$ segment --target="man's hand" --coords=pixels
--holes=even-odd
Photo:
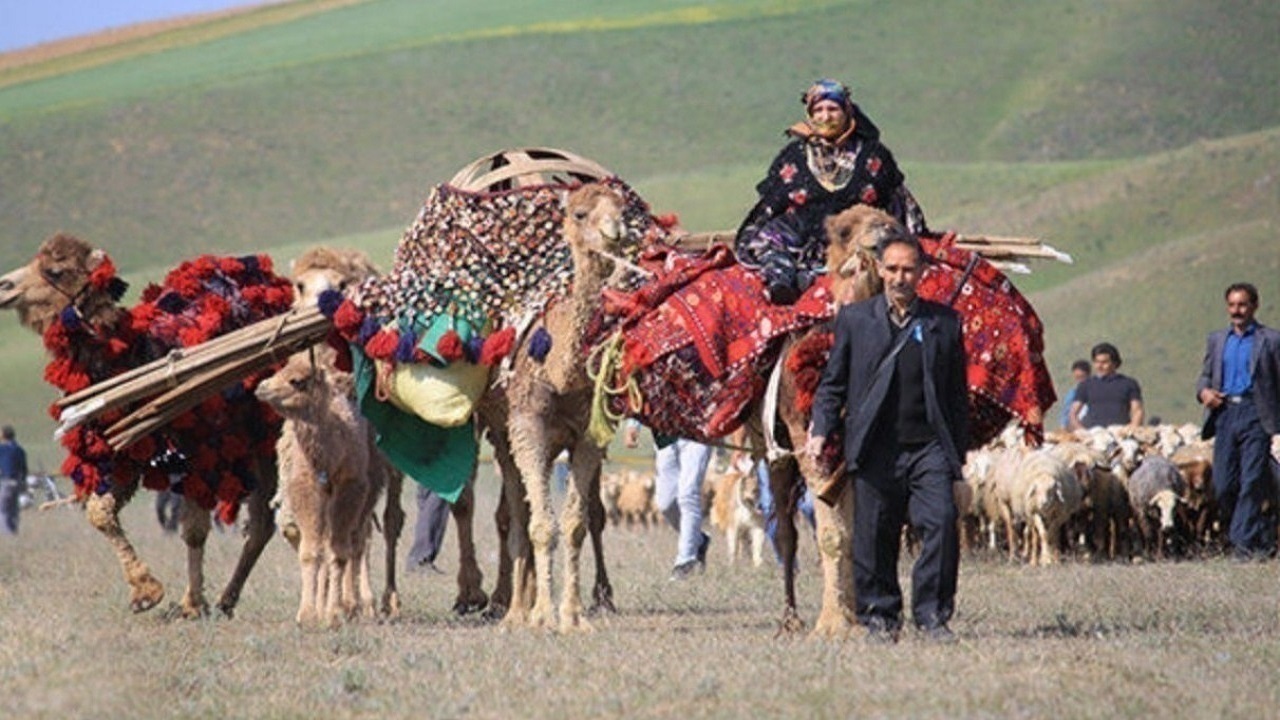
[[[809,434],[806,440],[803,451],[811,457],[816,458],[820,457],[823,451],[825,444],[825,437],[821,436],[816,436]]]
[[[1206,408],[1215,409],[1223,404],[1225,395],[1221,392],[1211,388],[1205,388],[1199,392],[1199,400]]]

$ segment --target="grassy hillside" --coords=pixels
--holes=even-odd
[[[1252,278],[1267,298],[1280,297],[1269,241],[1280,219],[1276,167],[1280,167],[1280,4],[1241,0],[1212,4],[1183,0],[903,3],[748,0],[744,2],[508,2],[381,0],[349,2],[313,0],[267,7],[23,64],[0,63],[0,268],[26,261],[39,240],[57,230],[73,231],[108,248],[126,276],[139,286],[177,260],[201,252],[270,251],[282,261],[319,240],[361,245],[387,266],[395,242],[428,189],[480,154],[505,146],[541,144],[567,147],[598,160],[635,184],[658,211],[677,211],[690,229],[732,228],[753,200],[752,186],[781,141],[780,130],[799,116],[798,93],[819,74],[845,78],[882,129],[936,228],[1043,236],[1078,259],[1074,266],[1038,267],[1034,276],[1017,279],[1044,314],[1055,373],[1096,340],[1109,337],[1126,353],[1126,369],[1143,381],[1153,411],[1170,419],[1191,419],[1185,398],[1205,330],[1221,322],[1220,289],[1230,278]],[[18,417],[27,439],[42,442],[49,391],[38,386],[38,342],[0,320],[0,359],[6,359],[0,417]]]

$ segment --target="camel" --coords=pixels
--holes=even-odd
[[[293,261],[291,268],[299,306],[315,305],[327,291],[342,292],[379,272],[365,254],[358,251],[316,247],[308,250]],[[474,497],[474,476],[450,508],[458,538],[460,557],[457,581],[458,589],[453,606],[454,613],[463,615],[482,610],[488,606],[489,598],[482,588],[483,578],[476,555],[473,531]],[[370,438],[371,469],[386,476],[386,498],[382,527],[386,547],[385,560],[386,587],[381,604],[383,614],[393,617],[399,614],[399,602],[396,581],[396,546],[405,522],[405,515],[401,503],[403,474],[392,466],[375,447]],[[281,503],[278,521],[288,537],[287,504]],[[330,366],[334,361],[334,354],[330,348],[319,355]]]
[[[840,638],[861,632],[855,617],[851,555],[853,504],[852,487],[839,485],[844,468],[829,468],[822,460],[803,453],[786,454],[769,461],[770,485],[775,501],[777,521],[776,541],[783,561],[785,606],[779,630],[790,633],[801,630],[804,625],[797,612],[794,581],[798,535],[794,517],[804,481],[817,494],[833,502],[814,502],[817,538],[823,574],[823,593],[819,614],[810,636]],[[883,291],[873,253],[878,238],[901,230],[899,223],[886,213],[864,205],[857,205],[827,219],[826,226],[828,241],[827,260],[836,307],[865,299]],[[788,360],[826,331],[820,326],[793,333],[784,341],[776,370],[779,375],[776,419],[786,428],[786,438],[792,448],[803,448],[807,436],[808,414],[816,378],[801,378]],[[747,427],[756,458],[762,457],[764,427],[754,422]],[[810,400],[801,408],[798,397],[807,392]],[[749,416],[759,419],[761,411],[754,407]],[[833,497],[825,490],[839,488]]]
[[[564,238],[571,248],[574,276],[571,295],[547,310],[543,322],[554,342],[544,361],[536,359],[527,340],[517,347],[504,390],[486,393],[477,411],[488,428],[503,427],[505,433],[490,433],[503,474],[507,510],[511,513],[509,548],[512,565],[510,603],[502,624],[547,629],[556,628],[551,589],[551,552],[557,535],[550,494],[550,471],[555,457],[564,449],[569,449],[572,481],[561,513],[559,533],[564,549],[564,582],[557,626],[562,632],[591,629],[583,615],[579,571],[581,548],[589,528],[594,540],[606,521],[598,492],[604,452],[587,435],[592,387],[586,372],[582,342],[589,320],[600,306],[602,290],[620,274],[610,256],[622,255],[639,240],[624,232],[622,216],[626,201],[614,190],[603,184],[587,184],[571,193],[565,202]],[[597,545],[597,602],[608,603],[608,584]]]
[[[316,360],[313,353],[297,353],[273,375],[260,382],[254,394],[286,418],[277,446],[281,491],[293,513],[301,575],[301,599],[296,621],[303,625],[318,622],[335,627],[345,617],[372,616],[374,610],[367,569],[373,510],[386,478],[379,470],[368,423],[355,409],[353,377]]]
[[[121,365],[143,363],[154,350],[145,336],[130,344],[125,337],[130,312],[116,303],[123,287],[101,281],[115,271],[104,251],[69,235],[59,234],[44,241],[32,261],[0,278],[0,309],[15,309],[22,324],[43,337],[51,348],[49,332],[64,332],[68,319],[91,334],[57,349],[46,378],[58,368],[83,368],[87,374],[86,384],[128,368]],[[154,608],[164,598],[164,587],[139,556],[121,526],[118,515],[137,490],[143,468],[127,450],[107,458],[115,469],[107,493],[88,492],[83,500],[88,521],[103,534],[114,549],[131,590],[129,605],[135,613]],[[276,488],[276,467],[270,454],[252,453],[246,462],[257,481],[247,498],[248,514],[246,537],[237,565],[216,606],[222,613],[232,617],[243,585],[272,533],[272,516],[268,503]],[[188,552],[188,585],[178,607],[183,618],[206,616],[209,607],[203,593],[203,549],[211,524],[210,513],[193,502],[183,502],[181,533]],[[254,422],[274,433],[274,423],[255,401],[226,406],[236,419]],[[176,429],[165,432],[178,452],[195,458],[203,443]],[[268,264],[263,275],[268,283],[285,282],[270,273]],[[225,460],[214,458],[214,471],[226,471]],[[288,288],[270,287],[278,295],[287,299]],[[137,469],[138,475],[122,473],[121,467]]]

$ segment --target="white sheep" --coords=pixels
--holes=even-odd
[[[1140,539],[1148,552],[1154,544],[1156,558],[1161,560],[1166,540],[1175,529],[1177,504],[1184,501],[1185,489],[1184,478],[1172,461],[1157,454],[1145,458],[1129,477],[1127,482],[1131,508],[1138,527]],[[1152,529],[1153,514],[1158,524]]]

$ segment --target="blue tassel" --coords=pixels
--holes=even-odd
[[[463,344],[463,350],[464,358],[469,362],[473,364],[478,363],[483,349],[484,342],[484,338],[477,334],[475,334]]]
[[[317,305],[322,315],[329,319],[333,318],[344,299],[342,292],[334,289],[327,289],[320,294],[317,300]]]
[[[530,340],[529,349],[529,356],[540,363],[544,361],[552,346],[552,337],[545,327],[539,327],[535,331]]]
[[[358,335],[358,340],[357,344],[362,347],[376,334],[381,330],[381,325],[373,316],[366,316],[363,320]]]
[[[66,306],[60,313],[59,320],[63,327],[70,331],[75,331],[80,329],[82,324],[80,315],[74,306]]]
[[[394,359],[400,363],[409,363],[414,360],[414,356],[418,341],[416,334],[411,329],[402,331],[399,338],[394,355]]]

